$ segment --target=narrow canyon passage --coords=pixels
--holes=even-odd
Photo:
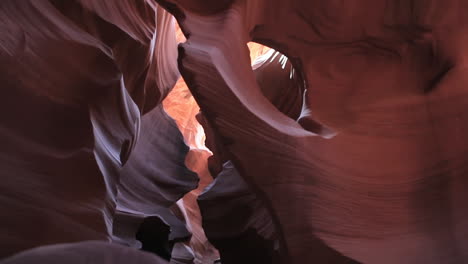
[[[468,209],[464,203],[468,196],[468,140],[468,91],[467,64],[468,0],[51,0],[1,0],[0,5],[0,233],[0,264],[58,263],[221,264],[463,264],[468,263]]]

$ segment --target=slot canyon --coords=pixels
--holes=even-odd
[[[0,14],[0,264],[126,264],[467,264],[468,258],[468,173],[468,69],[466,63],[468,40],[468,0],[0,0]]]

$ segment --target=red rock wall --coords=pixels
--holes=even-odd
[[[0,175],[0,263],[62,262],[212,263],[220,256],[222,263],[295,263],[462,264],[468,261],[468,212],[463,204],[467,197],[466,157],[467,101],[465,57],[467,0],[410,0],[291,1],[241,0],[219,1],[178,0],[4,0],[0,2]],[[159,254],[160,258],[134,248]]]

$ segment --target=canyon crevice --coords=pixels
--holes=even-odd
[[[268,263],[462,264],[468,262],[468,210],[464,202],[468,197],[468,142],[465,137],[468,127],[467,50],[468,0],[312,0],[2,0],[0,4],[0,121],[0,220],[0,263],[161,263],[201,264]]]

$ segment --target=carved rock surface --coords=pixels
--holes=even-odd
[[[464,203],[468,196],[467,159],[468,101],[466,56],[468,0],[66,0],[1,0],[0,5],[0,147],[0,263],[59,263],[213,263],[220,254],[223,263],[290,263],[463,264],[468,262],[468,212]],[[266,45],[272,49],[252,63],[251,41]],[[158,254],[166,260],[134,249],[138,248]],[[185,38],[176,30],[173,14]],[[183,89],[185,80],[191,93]]]
[[[465,171],[467,143],[464,139],[466,95],[464,57],[466,20],[463,14],[468,7],[466,1],[365,1],[233,1],[217,13],[207,6],[199,5],[200,11],[185,1],[158,1],[175,15],[188,40],[179,47],[179,68],[214,133],[220,138],[229,157],[244,178],[267,203],[284,239],[282,246],[291,263],[331,262],[336,263],[350,262],[343,255],[364,263],[464,263],[468,258],[467,222],[468,216],[462,202],[467,196],[465,190],[468,183]],[[268,100],[257,83],[250,65],[246,43],[252,40],[267,45],[287,55],[304,80],[306,92],[300,119],[294,120],[283,114]]]
[[[0,104],[0,139],[2,147],[0,153],[1,178],[0,185],[1,236],[0,243],[0,258],[6,257],[23,250],[44,245],[92,240],[111,241],[138,247],[135,235],[145,218],[156,216],[173,225],[172,238],[190,236],[182,219],[178,220],[168,209],[182,196],[197,186],[198,177],[183,165],[188,149],[175,123],[162,109],[161,102],[179,78],[176,61],[175,19],[153,1],[96,1],[92,0],[68,1],[25,1],[7,0],[0,3],[0,79],[2,86]]]

